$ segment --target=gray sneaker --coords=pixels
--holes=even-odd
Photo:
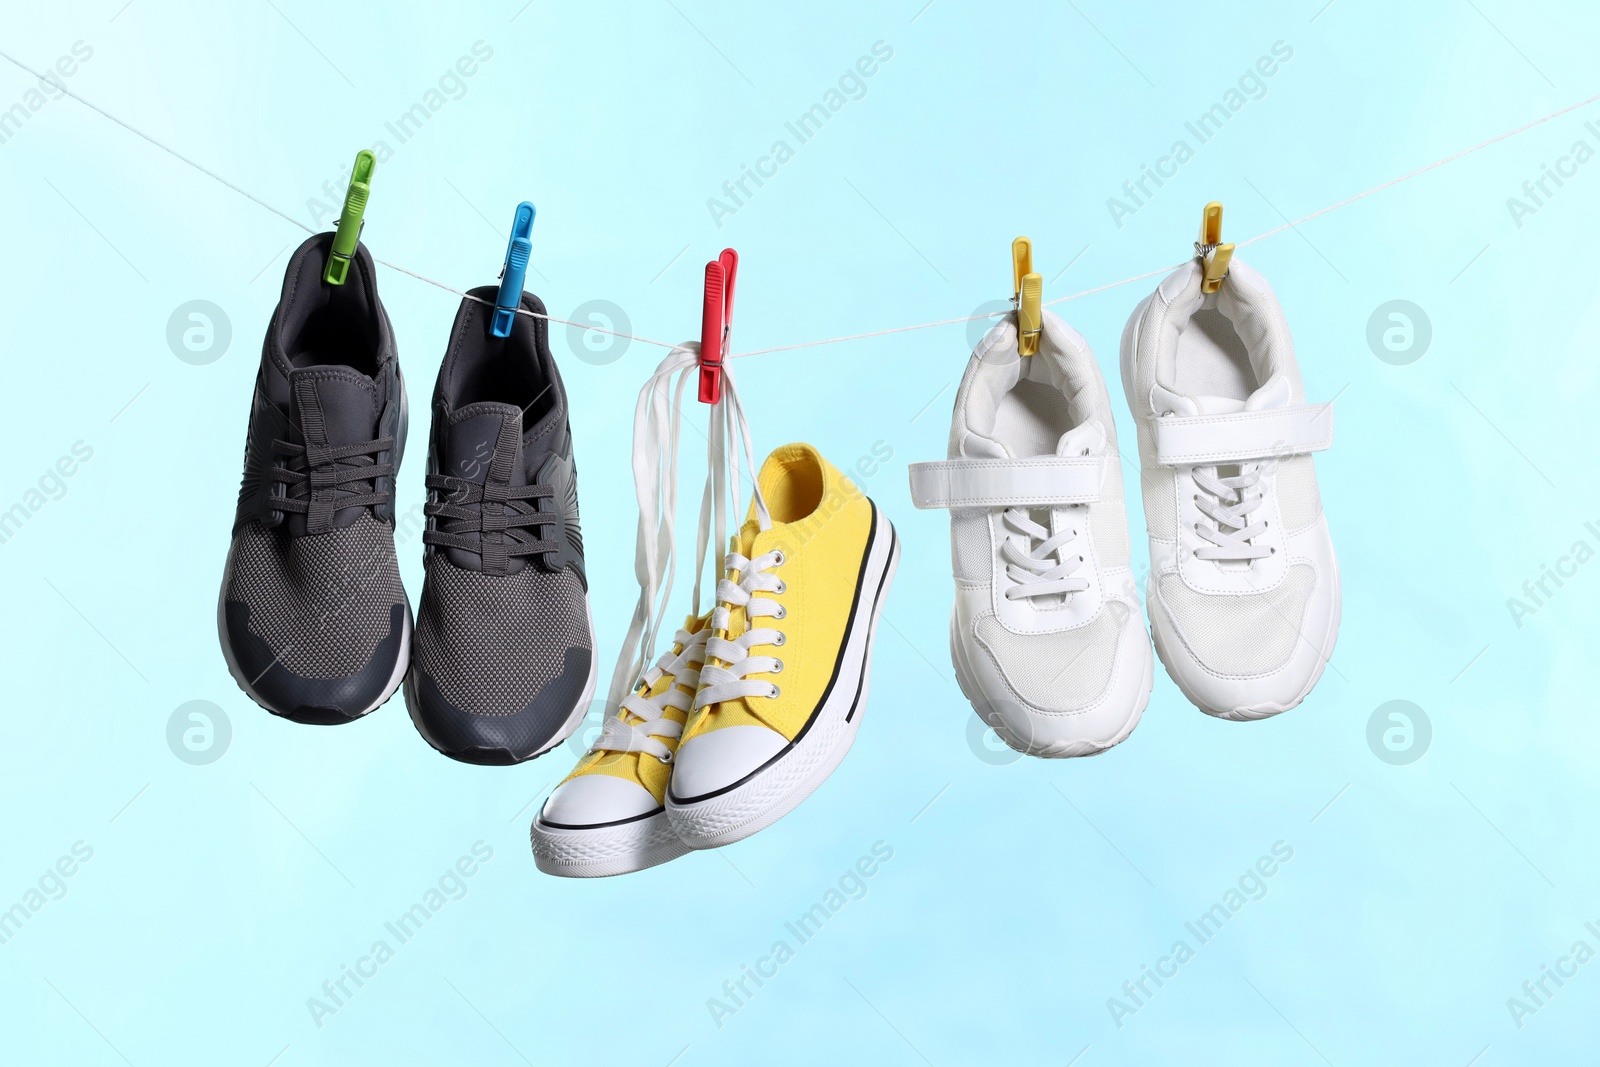
[[[420,603],[412,668],[405,685],[408,709],[420,733],[442,753],[467,763],[505,765],[532,759],[564,741],[582,720],[594,691],[597,663],[590,617],[566,395],[548,345],[547,320],[518,315],[509,339],[494,338],[489,329],[496,289],[485,286],[461,303],[435,390],[429,462],[424,592]],[[544,314],[538,298],[524,293],[521,307]]]
[[[333,236],[326,232],[309,239],[291,256],[280,300],[267,331],[247,433],[245,467],[218,609],[219,638],[230,672],[247,695],[272,713],[305,723],[330,724],[352,721],[379,707],[399,688],[409,658],[412,618],[396,564],[394,542],[394,480],[406,435],[406,402],[391,326],[378,297],[373,261],[364,246],[358,246],[346,284],[332,287],[321,280]]]

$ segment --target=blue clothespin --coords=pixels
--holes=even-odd
[[[531,256],[531,231],[535,215],[534,204],[525,201],[519,204],[514,217],[513,226],[491,322],[491,335],[507,339],[511,334],[517,312],[520,307],[526,269]]]

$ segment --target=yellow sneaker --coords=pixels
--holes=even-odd
[[[725,561],[726,578],[719,582],[699,691],[677,755],[666,797],[666,812],[679,838],[691,848],[712,848],[740,840],[768,826],[796,807],[837,767],[854,740],[867,693],[873,634],[898,561],[899,547],[892,525],[861,491],[808,444],[792,444],[777,449],[762,466],[758,482],[771,521],[755,502]]]
[[[707,616],[690,618],[674,638],[673,646],[605,721],[602,734],[572,772],[549,796],[532,825],[532,842],[537,868],[547,873],[569,877],[598,877],[638,871],[676,858],[690,850],[678,838],[665,814],[664,799],[682,731],[695,696],[710,632]]]

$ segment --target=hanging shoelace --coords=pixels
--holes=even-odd
[[[695,665],[704,661],[710,630],[702,628],[694,633],[679,629],[672,640],[680,651],[664,653],[657,663],[641,680],[638,690],[624,698],[617,713],[606,718],[601,735],[590,748],[590,752],[644,752],[663,762],[671,762],[673,751],[661,739],[678,739],[684,725],[664,715],[668,708],[688,712],[701,672]],[[664,677],[671,675],[675,683],[653,696],[644,695]],[[632,716],[634,721],[624,718],[624,712]]]
[[[272,441],[273,454],[277,457],[269,474],[272,481],[284,486],[283,494],[274,498],[272,506],[275,512],[307,515],[307,532],[319,532],[328,529],[334,512],[345,508],[378,506],[392,501],[393,491],[377,491],[377,479],[394,477],[393,463],[377,463],[377,455],[394,449],[394,438],[380,438],[369,441],[337,446],[305,445],[280,439]]]
[[[657,631],[671,597],[676,562],[675,527],[678,496],[679,433],[682,425],[684,389],[698,374],[700,344],[691,341],[671,350],[641,389],[635,412],[632,461],[639,512],[635,565],[640,594],[614,670],[607,703],[615,718],[632,692],[649,684],[642,681],[657,641]],[[711,406],[707,476],[699,515],[692,614],[701,614],[700,584],[710,544],[726,545],[728,516],[740,514],[741,451],[752,475],[757,469],[752,440],[731,372],[724,370],[722,400]],[[771,518],[758,486],[754,491],[758,526],[770,529]]]
[[[1195,532],[1209,543],[1196,549],[1196,558],[1217,561],[1248,561],[1272,555],[1275,549],[1250,543],[1267,529],[1266,521],[1252,522],[1249,517],[1263,502],[1264,493],[1248,494],[1259,482],[1260,470],[1258,463],[1240,466],[1238,475],[1221,476],[1219,467],[1193,468],[1194,480],[1204,495],[1196,495],[1195,501],[1200,511],[1215,525],[1195,524]]]
[[[732,609],[742,608],[747,622],[745,631],[732,640],[714,635],[707,644],[708,661],[700,673],[701,687],[694,701],[696,709],[726,700],[747,697],[778,697],[781,688],[772,682],[750,680],[749,675],[782,672],[782,659],[768,655],[752,655],[750,649],[759,646],[782,646],[787,639],[781,630],[757,625],[761,618],[784,619],[788,612],[782,604],[759,593],[783,594],[787,585],[772,572],[786,561],[781,551],[770,551],[752,560],[735,551],[725,557],[725,567],[730,576],[719,580],[716,593],[718,603],[711,616],[711,628],[724,634],[730,630]]]
[[[1002,519],[1008,527],[1025,538],[1032,549],[1027,551],[1015,539],[1006,539],[1001,555],[1007,565],[1007,574],[1015,584],[1006,590],[1006,598],[1012,600],[1045,596],[1058,596],[1086,590],[1090,584],[1087,578],[1072,576],[1087,560],[1080,554],[1070,554],[1062,551],[1079,537],[1077,528],[1069,528],[1053,535],[1048,528],[1033,520],[1025,509],[1008,508]]]

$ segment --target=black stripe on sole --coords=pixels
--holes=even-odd
[[[676,796],[669,783],[667,797],[670,802],[679,806],[698,803],[725,794],[746,784],[788,755],[805,736],[819,717],[837,683],[843,660],[861,603],[861,593],[867,579],[867,569],[878,534],[877,525],[881,512],[869,498],[873,519],[857,582],[850,613],[839,652],[836,656],[832,675],[812,713],[795,737],[764,763],[737,781],[713,791],[690,798]],[[884,588],[898,545],[897,535],[891,523],[884,517],[884,525],[888,527],[890,538],[889,552],[873,603],[874,616],[884,594]],[[858,708],[861,694],[861,683],[870,661],[871,633],[863,653],[862,672],[853,704],[844,721],[849,722]]]

